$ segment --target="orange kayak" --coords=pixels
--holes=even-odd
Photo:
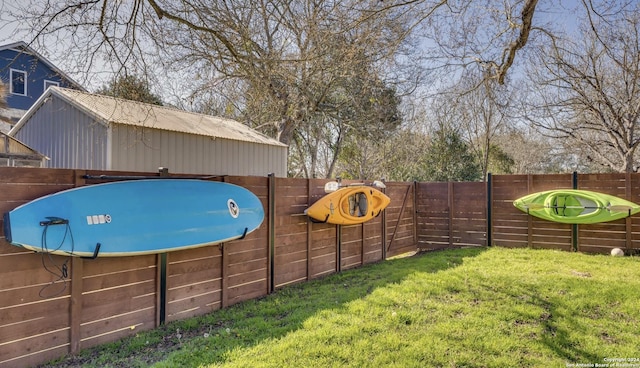
[[[339,189],[332,193],[326,195],[305,210],[305,214],[317,222],[325,222],[335,224],[347,225],[363,223],[379,215],[390,203],[390,198],[375,188],[367,186],[347,186]]]

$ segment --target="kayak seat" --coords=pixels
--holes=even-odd
[[[361,217],[366,215],[368,205],[367,200],[366,194],[363,192],[358,192],[353,194],[349,195],[348,200],[344,202],[348,204],[348,209],[343,208],[344,212],[348,212],[350,216]]]
[[[584,210],[583,206],[578,199],[571,195],[559,195],[554,198],[553,204],[553,209],[556,215],[564,217],[576,217],[580,215]]]
[[[365,216],[367,212],[368,203],[367,202],[367,197],[365,193],[361,192],[356,195],[358,195],[358,199],[359,217]]]
[[[552,210],[555,214],[560,216],[564,216],[564,206],[565,208],[564,200],[564,196],[555,196],[551,204],[552,208]]]
[[[576,197],[576,198],[580,203],[580,204],[584,209],[581,214],[582,215],[590,214],[596,212],[599,208],[599,204],[591,200],[581,197]]]
[[[352,216],[355,216],[355,212],[357,207],[356,198],[354,194],[348,196],[348,201],[344,201],[343,203],[344,203],[349,207],[343,209],[344,212],[347,213]]]

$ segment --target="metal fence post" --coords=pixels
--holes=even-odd
[[[268,176],[268,238],[268,266],[269,270],[268,274],[269,280],[269,288],[268,293],[272,293],[275,289],[275,222],[276,190],[275,186],[276,182],[274,173],[270,173]]]
[[[572,248],[574,252],[578,252],[578,224],[573,224],[572,227]],[[574,189],[578,189],[578,175],[576,171],[574,171],[572,175],[572,188]]]
[[[493,231],[492,220],[492,173],[487,173],[486,189],[487,207],[486,211],[487,221],[487,229],[486,236],[487,246],[492,246],[492,235]]]

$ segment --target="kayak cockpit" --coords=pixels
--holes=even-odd
[[[597,211],[600,206],[594,201],[584,197],[571,194],[559,194],[554,196],[550,196],[549,207],[552,213],[557,216],[566,217],[575,217],[588,215]]]

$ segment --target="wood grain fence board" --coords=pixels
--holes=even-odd
[[[529,189],[530,193],[548,190],[565,188],[564,189],[572,189],[572,174],[543,174],[541,175],[528,175],[531,182],[531,185]]]
[[[627,232],[626,225],[624,220],[620,220],[612,223],[609,223],[610,227],[605,227],[604,224],[598,224],[598,226],[579,226],[579,243],[578,250],[583,252],[608,253],[614,248],[627,249]]]
[[[2,167],[1,180],[3,184],[8,183],[25,183],[41,185],[72,185],[75,180],[75,170],[63,169],[57,169],[39,168],[35,169],[31,168],[7,167]]]
[[[222,260],[220,255],[211,255],[210,257],[204,258],[200,258],[189,261],[170,263],[167,270],[167,279],[169,289],[192,283],[220,278],[220,273]]]
[[[227,257],[227,268],[229,305],[246,300],[261,296],[267,295],[269,291],[268,276],[268,255],[267,248],[268,241],[266,228],[266,224],[263,224],[264,230],[256,233],[254,237],[249,236],[245,239],[232,242],[225,244],[228,250]],[[246,280],[248,276],[252,280]]]
[[[362,265],[363,251],[363,227],[361,223],[357,225],[345,226],[342,227],[341,240],[341,269],[344,270]]]
[[[156,259],[155,255],[140,255],[142,256],[128,257],[108,257],[98,258],[94,260],[88,260],[84,266],[84,278],[99,277],[113,277],[124,271],[137,270],[156,267]]]
[[[448,195],[449,187],[448,183],[416,183],[416,202],[417,224],[418,230],[417,237],[418,247],[421,249],[438,249],[449,245],[449,212]]]
[[[260,283],[266,281],[266,265],[261,261],[256,261],[252,268],[250,264],[242,265],[245,267],[245,271],[241,272],[237,272],[233,274],[228,276],[229,280],[229,288],[235,288],[251,283]]]
[[[10,345],[8,348],[0,349],[0,364],[4,367],[24,367],[35,362],[39,363],[59,356],[61,355],[53,355],[53,352],[59,353],[68,351],[69,344],[68,339],[69,334],[68,329],[62,329],[31,337],[22,340],[15,344]]]
[[[438,249],[449,246],[472,245],[486,245],[487,232],[486,213],[486,185],[482,183],[468,182],[470,183],[420,183],[416,184],[417,192],[416,197],[418,240],[421,249]]]
[[[167,253],[168,255],[168,262],[170,265],[183,263],[187,263],[194,260],[216,258],[221,257],[221,252],[219,244],[211,245],[189,249],[181,250]]]
[[[294,215],[303,215],[304,209],[306,209],[308,205],[308,190],[306,182],[294,179],[276,178],[277,196],[278,194],[276,215],[280,217],[284,217]]]
[[[640,224],[640,218],[634,216],[628,219],[627,236],[627,241],[626,246],[627,250],[636,250],[640,249],[640,232],[638,227]],[[631,200],[632,202],[640,204],[640,175],[632,174],[626,174],[627,182],[627,199]]]
[[[170,322],[203,315],[222,308],[222,302],[221,289],[219,286],[217,290],[209,291],[201,295],[192,295],[185,299],[181,299],[170,301],[168,305],[170,309],[166,318],[166,322]]]
[[[203,305],[208,305],[220,302],[221,292],[221,278],[208,280],[188,284],[183,286],[175,287],[170,289],[170,295],[168,298],[168,302],[171,307],[169,313],[169,315],[177,314],[184,310],[191,310],[195,307],[199,307]],[[208,297],[203,301],[201,301],[196,304],[194,298]],[[181,302],[181,305],[176,304]]]
[[[628,186],[630,187],[631,191],[630,195],[628,199],[635,203],[636,203],[640,204],[640,175],[633,174],[629,174],[629,179]],[[634,216],[633,220],[638,220],[638,218]]]
[[[129,335],[135,330],[147,330],[155,327],[156,315],[156,257],[152,255],[134,257],[100,258],[83,263],[83,288],[81,306],[82,314],[80,318],[80,348],[84,348]],[[129,283],[125,284],[119,283],[121,273],[126,273]]]
[[[325,224],[313,223],[312,226],[312,237],[313,241],[312,248],[318,249],[328,247],[333,247],[335,252],[336,243],[337,229],[336,225],[330,224]]]
[[[560,188],[572,188],[572,176],[568,173],[558,175],[501,175],[492,177],[492,242],[497,245],[509,247],[523,247],[528,246],[536,248],[571,249],[572,245],[570,226],[537,219],[530,216],[517,209],[513,205],[513,201],[522,196],[535,192]]]
[[[387,256],[390,257],[401,254],[415,251],[417,247],[414,215],[415,211],[414,183],[403,183],[391,182],[386,184],[385,193],[391,198],[391,202],[385,211],[386,225],[386,235],[385,243]]]
[[[567,224],[563,224],[546,221],[541,219],[533,218],[531,222],[530,232],[529,236],[531,240],[530,247],[534,248],[549,249],[556,249],[571,250],[572,246],[572,234],[571,225]]]
[[[628,249],[633,249],[637,250],[640,249],[640,218],[633,216],[631,220],[630,226],[628,230],[630,233],[630,239],[628,239]],[[634,203],[640,203],[639,201]],[[633,188],[638,188],[637,186]]]
[[[622,197],[624,198],[626,193],[626,175],[619,173],[611,173],[607,174],[578,174],[578,188],[580,189],[596,191]]]
[[[293,283],[297,283],[302,281],[307,280],[307,264],[306,259],[302,259],[283,265],[279,265],[279,272],[275,276],[275,284],[276,288],[280,288]]]
[[[308,205],[308,188],[306,183],[298,180],[280,178],[276,178],[276,191],[277,195],[276,208],[276,224],[274,270],[274,284],[276,288],[295,282],[299,282],[307,279],[307,247],[308,229],[307,218],[303,213]]]
[[[155,321],[155,295],[153,295],[154,288],[150,287],[143,288],[139,287],[126,287],[115,291],[103,292],[99,299],[102,302],[92,303],[86,302],[96,296],[90,295],[84,298],[83,309],[83,316],[87,316],[82,324],[81,335],[83,341],[129,327],[140,325],[136,323],[131,323],[131,314],[146,315],[145,321],[149,329],[155,326],[149,326],[150,321]],[[110,298],[121,298],[112,301]]]
[[[233,289],[236,293],[229,299],[242,300],[247,300],[252,298],[244,299],[244,295],[242,292],[242,288],[248,285],[248,293],[255,294],[255,288],[262,286],[262,296],[267,295],[264,291],[266,280],[266,268],[260,264],[255,269],[229,276],[229,289]]]
[[[0,186],[0,190],[3,195],[7,199],[6,204],[2,205],[5,212],[30,201],[46,195],[73,188],[73,183],[66,184],[48,185],[42,185],[27,183],[2,183]]]
[[[256,281],[242,285],[229,287],[228,292],[230,296],[229,299],[229,306],[246,300],[262,297],[264,295],[264,284],[261,279]]]
[[[633,219],[629,222],[625,219],[601,224],[580,225],[578,232],[578,250],[591,253],[608,253],[614,248],[628,249],[633,245],[633,238],[638,235],[633,233]],[[633,183],[628,183],[628,179],[631,180],[631,175],[621,174],[580,174],[578,177],[579,188],[589,190],[600,192],[620,197],[629,200],[634,200],[633,189]]]
[[[155,267],[146,267],[141,269],[134,269],[124,270],[117,273],[117,277],[104,277],[100,276],[88,277],[83,278],[83,291],[86,293],[103,289],[107,289],[121,287],[124,285],[135,284],[142,282],[147,282],[155,279],[156,272]]]
[[[257,261],[266,266],[267,258],[267,253],[264,244],[265,239],[260,239],[261,241],[244,242],[241,244],[237,242],[232,242],[225,245],[229,247],[229,260],[228,266],[231,268],[237,268],[240,270],[245,267],[246,264],[251,264],[253,268]]]
[[[203,247],[167,253],[167,311],[167,321],[171,321],[207,313],[221,307],[222,297],[222,253],[218,245]]]
[[[69,298],[68,286],[60,282],[56,284],[57,291],[65,291],[60,295],[55,297],[43,298],[40,294],[41,291],[46,291],[46,287],[50,284],[38,284],[16,288],[0,289],[0,311],[5,310],[9,308],[26,306],[27,307],[33,303],[36,303],[51,299],[65,298]],[[8,315],[4,315],[0,312],[0,328],[7,325],[22,321],[12,321]],[[0,341],[2,336],[0,333]]]
[[[63,345],[58,345],[51,348],[33,353],[25,354],[6,360],[0,360],[0,365],[4,368],[20,368],[36,366],[49,361],[65,356],[69,350],[69,344],[61,344]]]
[[[303,213],[309,203],[307,182],[285,178],[275,178],[277,195],[276,208],[276,225],[274,267],[274,287],[281,287],[290,283],[302,281],[307,279],[307,247],[308,229],[307,218]]]
[[[62,275],[54,275],[44,269],[42,256],[31,252],[23,252],[17,247],[12,246],[2,240],[0,246],[6,250],[0,257],[0,266],[4,271],[0,277],[0,366],[17,366],[51,357],[51,352],[58,352],[69,347],[69,297],[70,283],[68,279],[53,283]],[[53,256],[44,260],[52,269],[57,265],[64,265],[65,257]]]
[[[511,185],[503,187],[499,187],[494,180],[492,187],[493,192],[492,195],[493,203],[494,207],[497,203],[502,203],[512,205],[513,201],[518,198],[523,196],[529,194],[526,183],[524,187],[518,187],[514,185]],[[494,178],[495,176],[491,177]]]
[[[72,188],[75,181],[75,174],[73,170],[41,169],[2,167],[2,173],[0,176],[0,193],[4,194],[0,200],[0,211],[4,213],[41,196],[51,194],[63,190]],[[4,237],[4,221],[0,217],[0,236]],[[0,254],[5,253],[3,249]]]
[[[363,224],[362,230],[363,234],[363,248],[362,263],[365,264],[381,261],[382,259],[384,243],[382,236],[382,216],[379,216],[374,219]]]
[[[83,304],[82,302],[83,315],[82,324],[85,325],[98,321],[111,319],[115,316],[122,315],[150,307],[155,307],[155,280],[150,280],[134,284],[124,285],[118,288],[108,289],[83,294]],[[91,330],[83,331],[84,336],[89,336],[96,332]]]
[[[282,254],[281,249],[276,248],[275,265],[276,271],[274,277],[276,287],[280,287],[293,282],[298,282],[307,278],[307,250],[306,247],[295,252],[283,253]]]
[[[67,261],[67,257],[45,255],[32,252],[21,252],[16,253],[11,253],[0,255],[0,266],[2,270],[2,277],[0,277],[0,291],[36,285],[44,286],[61,278],[57,268],[62,266]],[[10,245],[3,241],[0,245],[13,248],[21,249]],[[45,264],[52,272],[47,271],[44,267]]]
[[[83,326],[83,328],[90,328],[96,331],[102,331],[102,333],[93,333],[81,340],[81,346],[83,349],[95,346],[120,339],[129,336],[138,332],[150,330],[155,327],[155,316],[154,307],[146,307],[148,308],[133,311],[125,315],[115,316],[108,320],[96,321],[90,324]]]
[[[452,199],[453,197],[451,212],[451,234],[454,244],[463,246],[470,245],[487,245],[487,230],[486,193],[486,183],[468,182],[470,183],[453,183],[452,188],[453,192]]]
[[[337,243],[337,226],[330,224],[322,224],[314,223],[312,226],[311,240],[312,239],[309,257],[309,278],[311,279],[323,276],[337,271],[336,261]]]
[[[44,299],[34,303],[26,304],[17,303],[13,306],[2,308],[2,319],[0,322],[0,346],[15,341],[67,328],[69,323],[67,308],[69,304],[68,297],[57,297],[59,298]]]

